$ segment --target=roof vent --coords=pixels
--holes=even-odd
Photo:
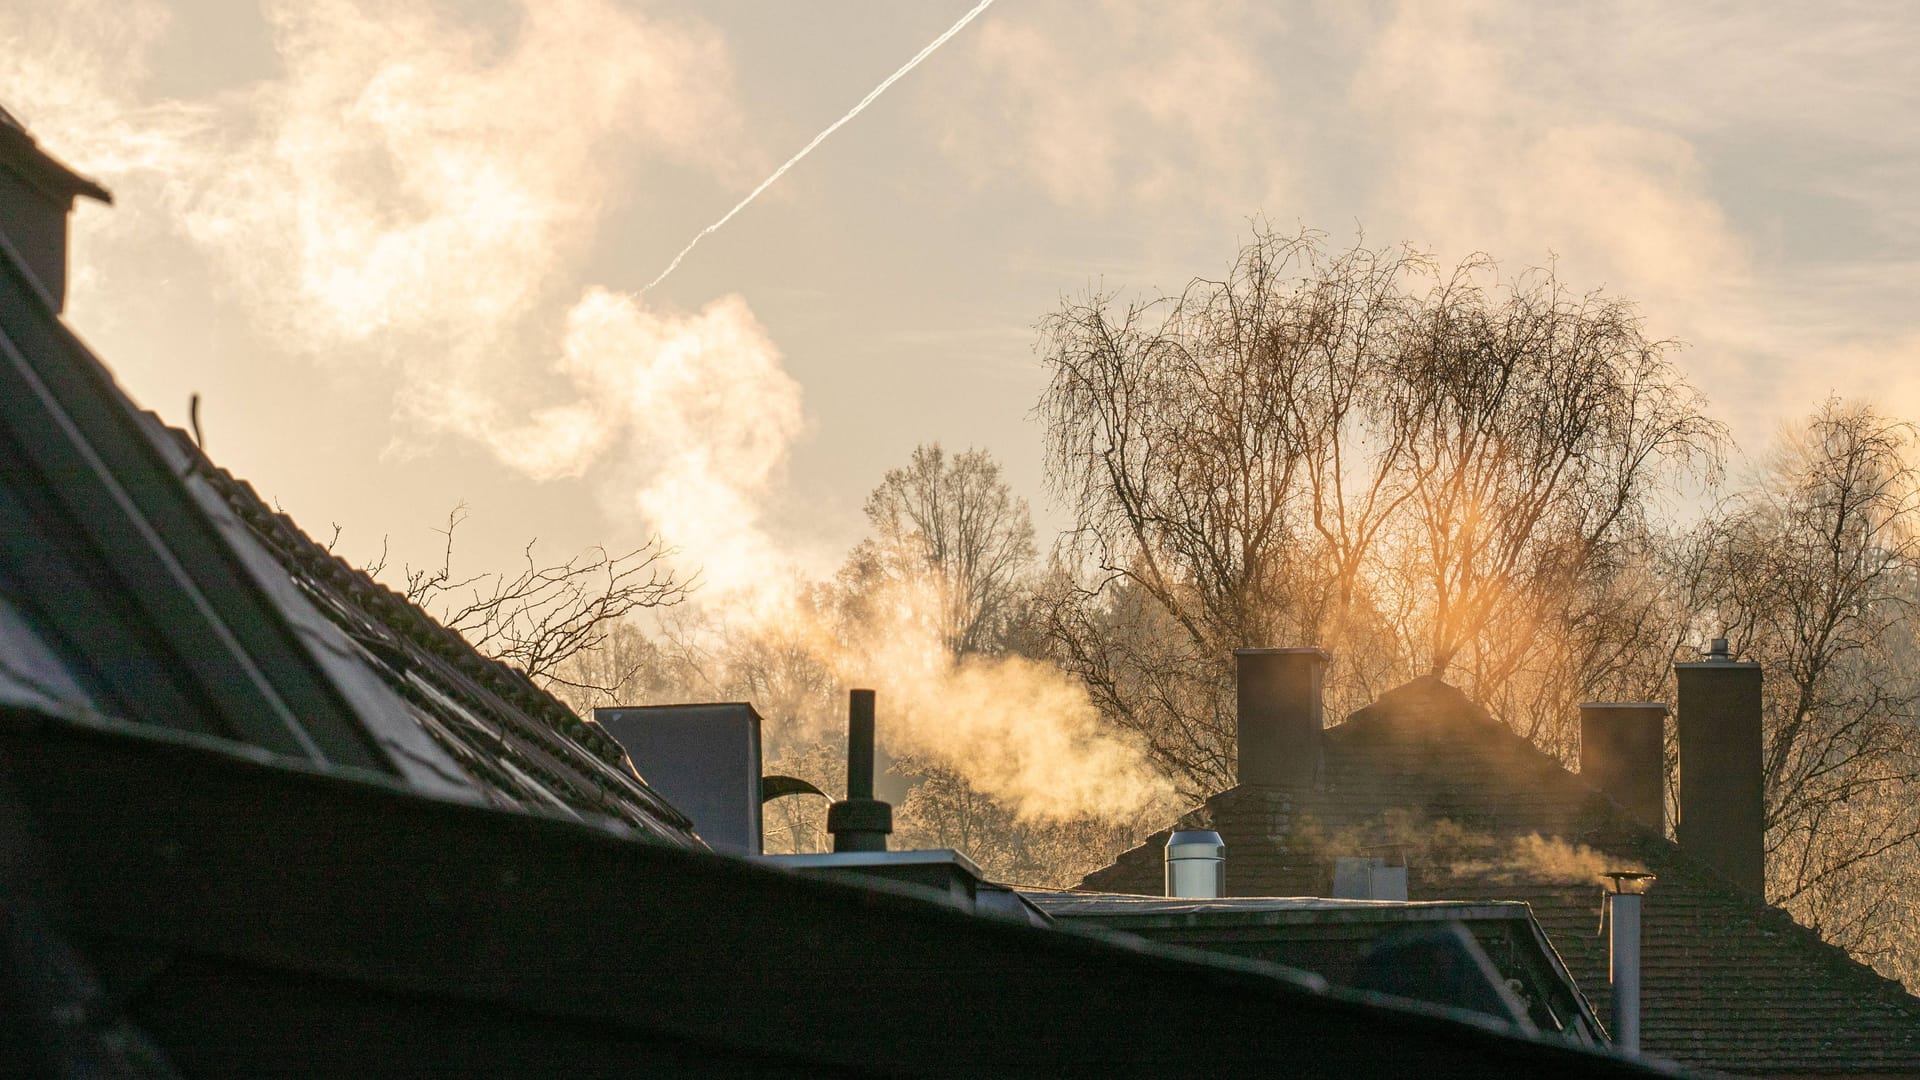
[[[1335,862],[1332,898],[1405,902],[1408,898],[1408,873],[1404,858],[1395,860],[1377,856],[1338,857]]]
[[[1654,881],[1654,875],[1636,871],[1611,871],[1604,875],[1611,880],[1606,889],[1603,913],[1611,928],[1609,943],[1609,980],[1612,992],[1612,1043],[1618,1049],[1635,1055],[1640,1052],[1641,924],[1641,900]]]
[[[1178,830],[1171,833],[1165,849],[1165,869],[1166,895],[1171,898],[1209,899],[1225,896],[1225,846],[1218,832],[1207,830]]]

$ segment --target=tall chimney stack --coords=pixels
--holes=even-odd
[[[1328,655],[1317,648],[1237,649],[1237,734],[1238,782],[1243,785],[1275,786],[1311,783],[1318,774],[1321,760],[1323,675]]]
[[[1618,802],[1643,823],[1664,836],[1665,822],[1664,785],[1664,742],[1667,705],[1655,702],[1623,703],[1581,703],[1580,773],[1585,780]]]
[[[1680,846],[1756,896],[1764,896],[1764,798],[1762,766],[1762,676],[1760,664],[1731,661],[1726,639],[1715,639],[1704,662],[1677,663],[1680,817],[1677,830]]]
[[[17,119],[0,106],[0,239],[12,250],[34,282],[42,288],[55,313],[63,309],[66,289],[68,254],[68,218],[76,199],[83,196],[111,205],[112,195],[97,183],[78,174],[45,152]]]

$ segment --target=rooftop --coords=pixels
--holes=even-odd
[[[1228,846],[1227,883],[1230,894],[1291,896],[1330,893],[1334,857],[1391,850],[1407,858],[1409,898],[1416,900],[1516,901],[1527,903],[1604,1023],[1608,1019],[1606,939],[1598,934],[1602,872],[1621,869],[1651,870],[1659,880],[1644,902],[1642,1046],[1647,1052],[1697,1067],[1747,1074],[1789,1073],[1852,1074],[1920,1072],[1920,1001],[1759,898],[1744,894],[1440,680],[1425,677],[1400,687],[1326,732],[1323,773],[1317,784],[1287,788],[1236,787],[1213,797],[1202,809]],[[1083,890],[1150,894],[1161,889],[1163,831],[1083,880]]]

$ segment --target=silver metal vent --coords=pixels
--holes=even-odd
[[[1207,899],[1225,896],[1225,846],[1218,832],[1202,830],[1181,830],[1172,832],[1165,850],[1166,896],[1176,898]]]

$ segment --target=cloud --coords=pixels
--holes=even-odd
[[[1061,205],[1103,209],[1123,205],[1220,200],[1241,214],[1279,190],[1287,178],[1276,149],[1291,114],[1282,108],[1253,34],[1275,21],[1266,5],[1188,2],[1144,5],[1108,0],[1097,5],[1011,6],[997,10],[963,46],[975,70],[969,78],[945,84],[928,107],[949,158],[981,184],[1010,177],[1022,178]]]
[[[650,20],[604,0],[525,3],[506,38],[417,7],[325,1],[268,10],[284,72],[243,97],[229,126],[247,133],[224,151],[183,213],[187,234],[221,260],[259,308],[314,347],[394,341],[415,333],[477,347],[505,337],[552,295],[583,255],[624,174],[637,155],[725,171],[738,144],[738,118],[726,93],[727,53],[713,31]]]
[[[134,91],[148,75],[148,56],[171,24],[169,10],[157,0],[133,0],[111,3],[76,2],[0,9],[0,101],[29,127],[44,147],[84,171],[112,181],[173,170],[186,141],[205,134],[213,118],[204,105],[174,101],[141,102]]]
[[[457,19],[430,5],[323,0],[264,6],[279,69],[269,79],[193,102],[142,98],[137,75],[169,23],[160,5],[74,4],[52,18],[0,22],[13,55],[1,84],[54,145],[123,190],[119,221],[144,220],[190,242],[213,274],[288,353],[323,364],[381,363],[397,373],[396,424],[403,446],[450,434],[472,440],[534,479],[577,477],[599,467],[609,507],[624,521],[637,516],[706,567],[709,582],[728,582],[768,549],[757,514],[802,426],[799,386],[782,369],[780,355],[741,297],[723,297],[693,316],[664,312],[583,280],[577,271],[638,164],[690,167],[734,184],[760,164],[744,144],[724,40],[701,23],[652,17],[610,0],[523,0],[498,26]]]
[[[1805,411],[1808,386],[1833,380],[1869,390],[1898,382],[1913,314],[1896,311],[1903,249],[1920,240],[1897,177],[1920,152],[1920,138],[1904,119],[1920,101],[1903,57],[1920,43],[1920,17],[1877,9],[1847,14],[1747,5],[1696,10],[1626,2],[1566,9],[1483,1],[1454,7],[1406,3],[1364,34],[1367,45],[1350,93],[1357,116],[1387,149],[1372,200],[1402,221],[1408,236],[1452,256],[1485,249],[1513,268],[1555,257],[1563,277],[1579,288],[1599,286],[1638,300],[1655,334],[1681,338],[1693,346],[1682,359],[1745,443],[1765,439],[1778,419]],[[1847,230],[1872,237],[1877,253],[1835,238]],[[1857,204],[1859,224],[1836,213],[1835,199]],[[1822,355],[1846,356],[1850,370],[1809,361]],[[1790,247],[1776,234],[1784,223],[1801,239]]]
[[[1359,114],[1382,128],[1375,137],[1393,147],[1373,197],[1401,217],[1416,242],[1433,245],[1450,257],[1483,250],[1505,261],[1542,262],[1552,253],[1570,278],[1650,300],[1694,329],[1705,329],[1732,301],[1727,288],[1749,282],[1753,265],[1745,244],[1707,188],[1704,169],[1692,142],[1670,131],[1625,121],[1605,110],[1558,100],[1524,79],[1519,69],[1526,42],[1506,28],[1524,24],[1515,8],[1489,4],[1452,8],[1407,3],[1379,30],[1352,80],[1351,98]]]
[[[723,297],[690,316],[650,309],[636,297],[592,287],[568,311],[556,370],[573,392],[569,401],[537,411],[524,426],[485,415],[474,424],[500,459],[539,479],[578,475],[603,458],[618,461],[620,498],[701,564],[704,582],[721,593],[747,588],[778,565],[775,546],[763,531],[760,512],[782,475],[789,448],[804,428],[801,386],[784,371],[781,354],[740,296]]]

